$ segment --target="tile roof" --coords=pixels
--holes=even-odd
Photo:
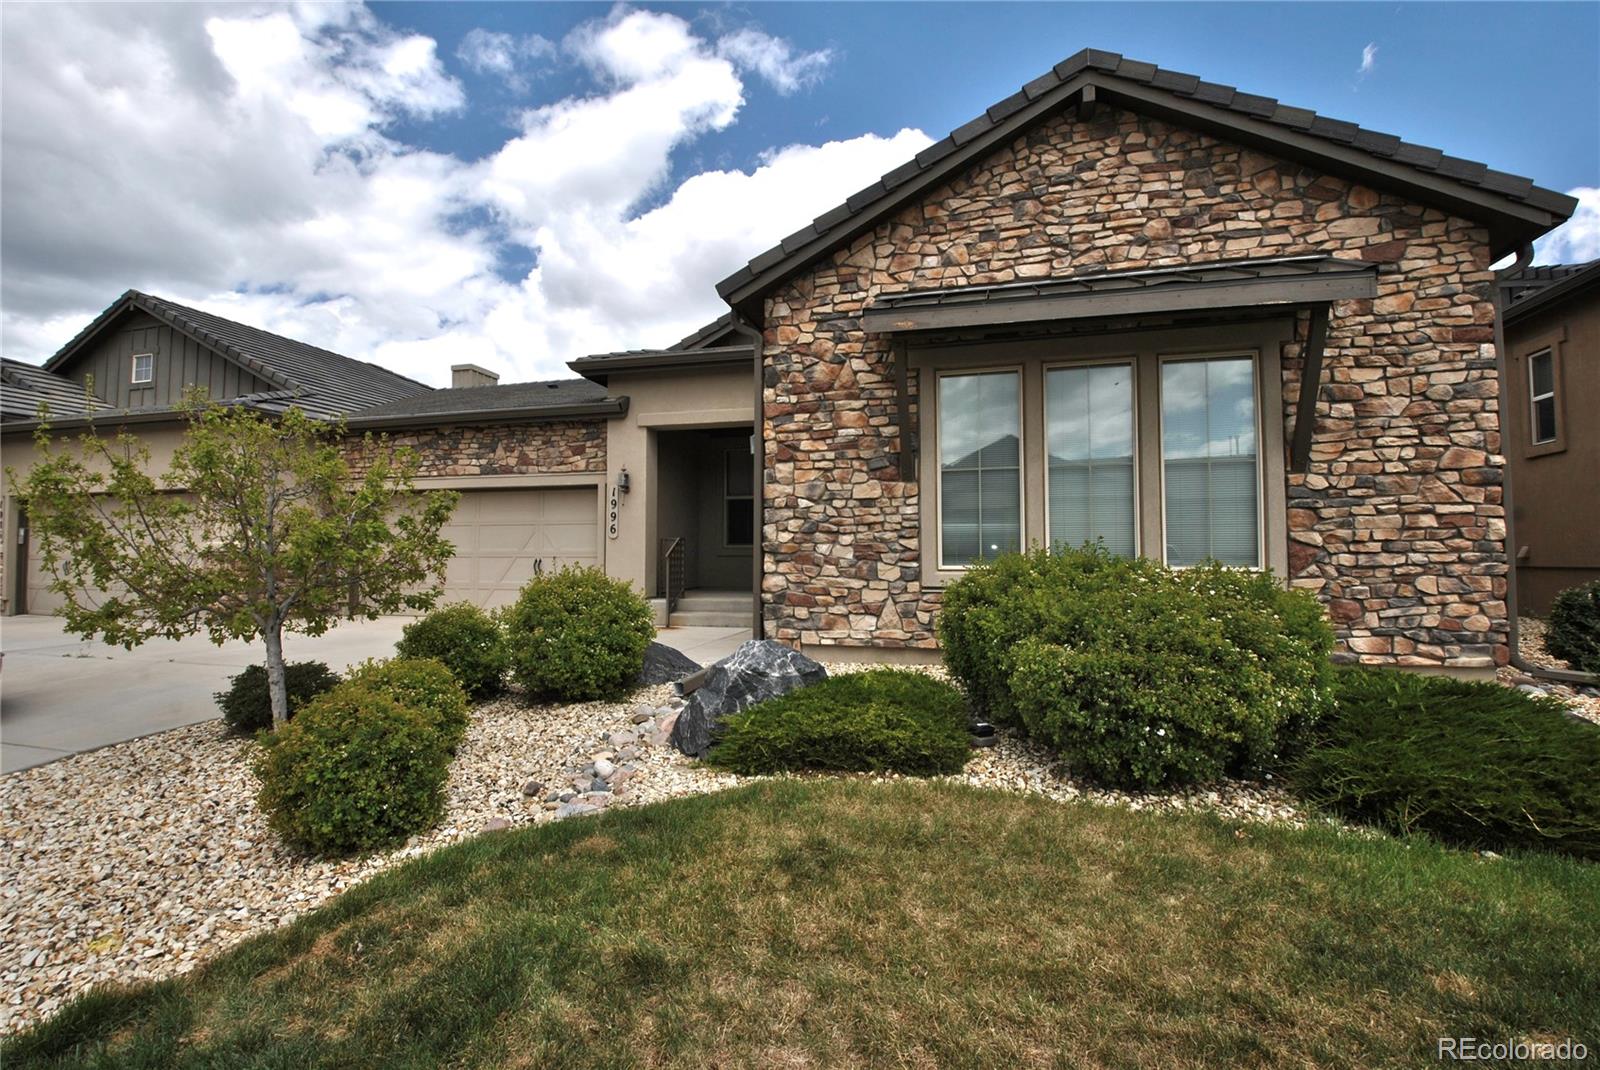
[[[38,366],[6,358],[0,358],[0,419],[35,419],[42,403],[53,417],[73,417],[105,406],[87,393],[82,384],[52,373]]]
[[[1578,264],[1532,266],[1520,269],[1505,269],[1497,273],[1504,300],[1501,311],[1503,322],[1508,323],[1590,291],[1600,285],[1600,259]]]
[[[565,409],[584,406],[603,407],[609,394],[604,387],[583,378],[554,380],[433,390],[362,410],[351,418],[352,425],[371,420],[411,417],[484,415],[535,412],[542,409]]]
[[[294,404],[312,416],[331,417],[346,415],[377,405],[430,392],[429,386],[375,365],[148,294],[130,289],[44,364],[46,370],[58,369],[114,318],[130,308],[140,309],[230,358],[279,389],[253,396],[249,403],[269,411],[281,411]]]
[[[1571,214],[1577,202],[1563,194],[1535,186],[1530,179],[1492,170],[1482,163],[1451,157],[1438,150],[1253,94],[1101,50],[1085,48],[920,153],[751,261],[718,284],[719,294],[734,303],[752,298],[768,285],[854,235],[876,219],[899,206],[909,184],[925,188],[924,178],[935,180],[969,161],[968,147],[986,148],[985,142],[1016,134],[1018,113],[1037,107],[1065,105],[1072,97],[1061,94],[1066,86],[1101,85],[1121,106],[1138,107],[1130,98],[1144,99],[1152,88],[1173,105],[1194,104],[1217,109],[1213,122],[1240,133],[1247,140],[1261,142],[1281,137],[1287,145],[1307,136],[1330,151],[1355,150],[1374,167],[1398,166],[1418,179],[1442,179],[1488,198],[1507,211],[1527,207],[1529,215],[1501,239],[1529,240]],[[1493,211],[1477,197],[1480,212]]]

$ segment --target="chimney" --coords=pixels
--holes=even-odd
[[[480,366],[472,364],[458,364],[452,366],[452,388],[491,386],[498,384],[498,374]]]

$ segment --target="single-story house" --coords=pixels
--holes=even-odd
[[[1511,268],[1501,272],[1506,413],[1504,453],[1514,494],[1508,500],[1514,522],[1515,542],[1509,545],[1515,567],[1517,606],[1525,614],[1544,616],[1560,590],[1600,579],[1600,427],[1592,415],[1600,411],[1600,259],[1583,264]]]
[[[934,657],[941,590],[973,564],[1012,549],[1095,539],[1181,567],[1208,558],[1274,572],[1325,601],[1347,658],[1485,675],[1509,658],[1508,545],[1494,262],[1563,222],[1574,200],[1471,161],[1116,54],[1088,50],[1071,57],[747,264],[717,287],[730,313],[671,347],[575,359],[576,380],[500,386],[478,368],[459,367],[456,389],[433,391],[353,361],[318,366],[365,371],[336,401],[353,429],[383,429],[422,452],[428,482],[465,492],[449,593],[503,601],[533,569],[590,560],[698,619],[733,619],[821,658],[906,660]],[[306,367],[283,368],[233,325],[208,327],[262,395],[323,397]],[[69,344],[44,370],[76,382],[81,360]],[[139,346],[117,343],[114,374],[138,374]],[[22,571],[6,560],[7,594]]]

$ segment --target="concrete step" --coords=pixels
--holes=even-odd
[[[749,612],[752,602],[752,596],[747,592],[703,591],[690,590],[679,598],[677,609],[684,612]]]
[[[724,627],[729,628],[750,626],[752,617],[752,606],[747,602],[741,610],[680,610],[672,613],[669,619],[669,627]]]

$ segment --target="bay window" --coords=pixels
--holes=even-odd
[[[910,366],[919,375],[921,514],[925,582],[938,587],[971,566],[1009,552],[1040,545],[1056,549],[1098,542],[1117,555],[1144,554],[1180,568],[1213,559],[1234,567],[1287,570],[1285,473],[1279,346],[1293,338],[1291,324],[1273,321],[1197,330],[1179,329],[1058,340],[962,341],[908,347]]]

